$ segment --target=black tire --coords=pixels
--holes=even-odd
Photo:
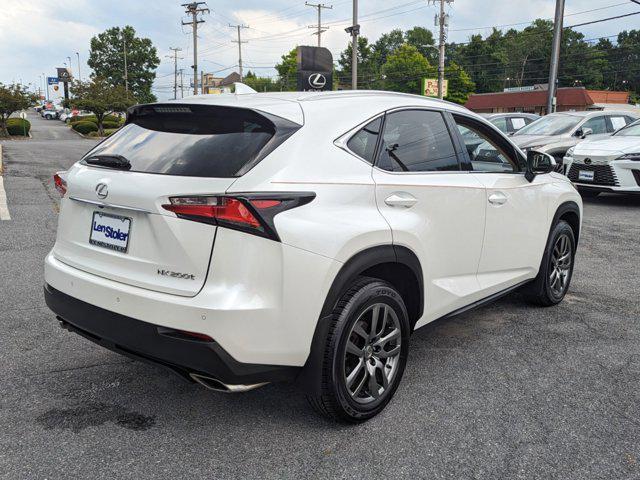
[[[534,280],[525,287],[524,292],[528,300],[533,303],[542,306],[551,306],[556,305],[562,301],[569,287],[573,272],[576,249],[575,235],[570,225],[565,220],[560,220],[555,224],[550,233],[538,274]],[[562,268],[557,267],[556,248],[563,237],[567,240],[569,249],[568,266],[565,271],[565,264]],[[563,282],[563,287],[558,289],[558,282]],[[557,279],[554,284],[553,278]],[[554,269],[556,274],[554,277]]]
[[[596,198],[601,192],[593,190],[581,189],[578,190],[582,198]]]
[[[344,294],[334,309],[324,348],[324,355],[318,372],[313,372],[314,377],[319,384],[314,390],[317,394],[307,395],[308,401],[318,413],[335,420],[353,423],[363,422],[373,417],[382,411],[392,398],[400,382],[406,365],[409,345],[410,327],[406,306],[401,296],[393,286],[382,280],[361,276]],[[384,319],[379,336],[373,336],[380,341],[389,325],[394,324],[393,331],[399,327],[398,342],[390,347],[395,351],[400,350],[393,360],[393,366],[389,366],[390,358],[385,359],[386,365],[378,364],[379,360],[372,349],[368,347],[366,342],[359,332],[364,333],[365,317],[376,309],[383,312]],[[355,383],[367,386],[354,395],[347,385],[347,367],[355,358],[359,364],[352,371],[359,367],[364,379]],[[368,352],[359,357],[351,352],[347,352],[347,341],[352,346],[359,339],[363,339],[362,353],[368,348]],[[378,384],[377,379],[386,373],[388,368],[392,376],[386,387]],[[370,369],[374,371],[374,381],[377,388],[371,389],[371,380]],[[369,324],[374,324],[372,312]],[[377,392],[375,396],[366,392]],[[386,357],[385,347],[381,349]],[[370,329],[376,333],[376,327]]]

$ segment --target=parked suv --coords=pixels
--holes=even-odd
[[[612,135],[601,140],[585,141],[569,149],[564,159],[567,169],[567,176],[576,185],[583,197],[594,197],[603,192],[618,193],[633,193],[640,194],[640,120],[639,120],[619,130]]]
[[[56,174],[55,183],[62,196],[56,243],[45,261],[45,298],[62,326],[112,350],[158,364],[216,391],[245,391],[275,381],[297,381],[318,411],[338,419],[362,422],[381,411],[396,391],[407,362],[411,332],[429,322],[465,311],[523,286],[532,302],[546,306],[560,303],[569,287],[581,224],[582,200],[567,178],[553,172],[553,158],[531,151],[526,158],[504,134],[481,117],[457,105],[413,95],[367,91],[199,96],[174,102],[135,106],[129,110],[126,125],[94,148],[67,172]],[[460,132],[466,128],[475,132],[496,150],[489,161],[469,155]]]
[[[608,136],[615,131],[638,119],[638,113],[627,111],[607,111],[561,112],[553,113],[543,117],[524,127],[513,135],[512,140],[525,151],[531,149],[547,153],[553,156],[560,172],[566,173],[563,164],[563,157],[569,149],[587,137],[602,138]]]

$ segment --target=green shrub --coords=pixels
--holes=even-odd
[[[85,135],[98,130],[98,128],[96,124],[92,122],[88,121],[83,121],[85,122],[77,122],[72,125],[72,128],[76,131],[80,133]]]
[[[9,118],[7,122],[7,129],[10,135],[21,136],[26,135],[28,136],[31,126],[30,122],[28,120],[19,118]]]
[[[85,115],[83,116],[75,116],[70,118],[69,123],[74,124],[79,122],[90,121],[96,123],[97,123],[97,118],[93,115]]]
[[[73,117],[71,117],[69,123],[75,123],[83,121],[89,121],[93,122],[97,124],[97,119],[95,115],[80,115]],[[116,115],[107,115],[103,118],[103,122],[107,121],[110,122],[116,122],[120,123],[120,124],[124,122],[124,118],[122,118]]]
[[[103,129],[116,129],[120,127],[120,125],[118,122],[108,121],[103,121]]]
[[[86,136],[90,137],[95,138],[99,137],[99,135],[98,131],[90,131]]]
[[[104,129],[103,132],[105,137],[107,137],[111,135],[118,130],[118,128],[115,128],[111,129]]]

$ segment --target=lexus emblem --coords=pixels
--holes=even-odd
[[[100,183],[96,185],[95,190],[97,197],[101,199],[105,199],[108,195],[108,188],[107,184],[103,183]]]
[[[312,88],[317,89],[323,89],[327,82],[326,78],[323,74],[319,73],[314,73],[309,76],[308,81],[309,84]]]
[[[585,164],[590,165],[592,162],[591,158],[585,158],[584,161]]]

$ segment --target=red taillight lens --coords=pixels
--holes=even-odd
[[[307,204],[315,198],[315,192],[279,192],[257,193],[238,194],[234,196],[214,195],[198,195],[169,197],[170,204],[161,205],[163,208],[174,213],[180,218],[213,224],[265,237],[276,241],[280,240],[275,228],[274,218],[278,213]]]
[[[61,176],[65,173],[63,172],[57,172],[53,177],[56,190],[58,191],[61,197],[64,197],[67,191],[67,184],[66,180]]]
[[[249,227],[256,228],[260,228],[261,224],[254,214],[252,214],[244,203],[236,198],[215,196],[195,196],[193,197],[174,197],[170,198],[171,204],[163,205],[163,208],[182,216],[206,218],[224,222],[230,222]],[[269,202],[264,204],[254,205],[257,208],[267,208],[271,206],[277,205],[281,202],[271,200],[267,201],[261,200],[258,202]]]

